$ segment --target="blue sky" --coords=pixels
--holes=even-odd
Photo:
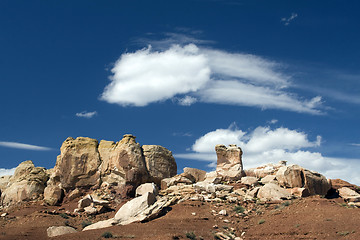
[[[244,149],[243,162],[246,169],[269,162],[284,160],[321,172],[330,178],[341,178],[360,185],[356,169],[360,166],[360,131],[358,126],[360,113],[360,70],[359,47],[360,3],[356,1],[262,1],[250,0],[114,1],[5,1],[0,1],[0,107],[0,173],[4,174],[24,160],[33,160],[36,165],[50,168],[54,166],[62,142],[69,136],[76,137],[80,136],[117,141],[126,133],[134,134],[140,144],[156,144],[164,146],[173,151],[180,171],[186,166],[196,167],[209,171],[213,169],[216,158],[214,151],[215,144],[237,144]]]

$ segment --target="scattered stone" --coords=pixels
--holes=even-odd
[[[3,217],[5,217],[9,214],[5,212],[6,213],[2,213],[0,216]]]
[[[219,212],[218,214],[220,215],[227,216],[227,211],[224,209],[220,211]]]
[[[78,232],[73,228],[68,226],[52,226],[47,229],[47,233],[48,237],[53,237],[62,235],[67,234],[74,233]]]

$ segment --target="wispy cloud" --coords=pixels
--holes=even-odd
[[[291,21],[292,21],[299,16],[298,15],[297,13],[292,13],[290,17],[286,18],[285,17],[281,19],[281,23],[282,21],[284,25],[287,26],[289,25]]]
[[[111,71],[110,84],[106,86],[100,98],[105,101],[123,106],[134,106],[141,107],[154,103],[174,99],[181,105],[189,106],[197,102],[223,104],[256,107],[263,109],[279,109],[304,113],[317,114],[322,114],[322,104],[321,97],[317,96],[311,99],[304,99],[287,90],[292,84],[289,76],[281,70],[285,67],[281,64],[252,54],[231,53],[221,50],[211,49],[193,44],[185,45],[172,45],[165,50],[155,50],[150,46],[131,53],[125,53],[117,61]]]
[[[352,143],[349,145],[353,146],[360,147],[360,143]]]
[[[242,131],[233,125],[227,129],[219,129],[206,133],[195,141],[191,148],[192,152],[181,154],[175,154],[175,158],[204,161],[210,166],[214,166],[216,162],[216,156],[214,148],[216,144],[236,144],[244,150],[243,161],[245,168],[255,167],[272,162],[275,163],[281,160],[285,160],[292,164],[297,164],[309,169],[323,173],[327,178],[341,178],[356,184],[360,184],[360,178],[355,170],[360,163],[360,159],[339,158],[335,158],[323,156],[320,152],[310,150],[315,149],[321,145],[322,140],[321,136],[317,136],[313,141],[309,140],[307,133],[282,127],[273,129],[269,127],[260,126],[249,132]]]
[[[89,119],[97,115],[98,113],[95,111],[91,112],[83,111],[84,112],[76,113],[77,118],[78,117],[87,118]]]
[[[13,148],[20,149],[28,150],[39,151],[45,151],[54,150],[51,148],[27,144],[15,142],[9,142],[1,141],[0,144],[1,147]]]

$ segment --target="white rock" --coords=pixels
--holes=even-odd
[[[123,221],[127,221],[130,219],[135,219],[133,220],[137,222],[136,217],[138,215],[156,201],[154,194],[148,192],[143,195],[139,197],[133,199],[128,202],[121,207],[116,214],[114,218],[114,219],[119,221],[120,223]]]
[[[68,226],[52,226],[47,229],[47,233],[48,237],[53,237],[66,234],[74,233],[78,232],[73,228]]]
[[[220,215],[227,216],[227,211],[224,209],[220,211],[219,212],[218,214]]]
[[[141,196],[148,192],[149,192],[155,195],[156,197],[158,194],[158,190],[157,186],[153,183],[145,183],[136,188],[136,194],[134,195],[139,196]]]

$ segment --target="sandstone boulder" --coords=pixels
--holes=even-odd
[[[56,165],[54,168],[54,172],[51,177],[55,179],[54,182],[59,181],[64,189],[68,190],[73,189],[79,187],[86,187],[99,186],[100,182],[100,173],[98,170],[101,161],[100,156],[98,150],[98,142],[97,140],[85,137],[79,137],[75,139],[68,137],[64,142],[61,147],[61,155],[57,159]]]
[[[258,190],[257,197],[263,200],[267,200],[274,201],[278,200],[291,199],[291,195],[290,192],[276,184],[272,183],[267,183]]]
[[[242,177],[241,179],[241,183],[249,186],[254,186],[258,185],[258,178],[249,176],[245,176],[247,177]]]
[[[351,189],[347,187],[342,187],[338,189],[339,194],[345,201],[354,202],[360,202],[360,194]]]
[[[329,190],[330,190],[331,186],[329,182],[327,181],[326,177],[322,175],[319,173],[305,169],[303,170],[305,182],[304,183],[304,187],[309,191],[310,195],[326,195]]]
[[[183,169],[184,173],[191,175],[195,179],[195,183],[196,182],[204,181],[206,176],[206,171],[201,170],[199,169],[186,167]]]
[[[243,170],[242,157],[242,152],[241,148],[236,146],[237,145],[229,145],[229,148],[224,145],[217,145],[216,144],[215,149],[217,156],[217,166],[216,171],[219,175],[223,177],[223,180],[237,180],[244,176],[245,174]]]
[[[259,181],[263,184],[270,183],[270,182],[273,183],[278,183],[277,178],[276,180],[276,175],[268,175],[264,177]]]
[[[149,174],[147,170],[145,161],[142,149],[139,143],[136,143],[134,135],[126,134],[121,141],[116,143],[105,141],[101,142],[101,146],[99,146],[99,150],[102,161],[100,168],[102,179],[110,184],[118,185],[122,190],[122,195],[126,196],[135,194],[135,190],[137,186],[148,181],[149,179]]]
[[[169,178],[175,176],[177,173],[177,165],[171,151],[161,146],[157,145],[143,145],[142,147],[144,156],[145,158],[146,166],[150,176],[150,180],[160,186],[161,180],[165,178]]]
[[[144,184],[143,184],[138,187],[137,187],[135,196],[137,196],[135,197],[141,196],[148,192],[152,193],[155,196],[159,195],[158,194],[158,187],[153,183],[146,183]]]
[[[143,220],[142,216],[140,217],[139,217],[144,210],[150,206],[155,203],[156,199],[155,196],[151,193],[148,192],[143,195],[139,197],[133,199],[129,201],[121,207],[115,215],[114,219],[118,221],[118,224],[124,225],[132,222],[139,221]]]
[[[10,178],[6,189],[2,192],[1,197],[1,203],[4,207],[14,203],[19,203],[25,201],[40,199],[43,197],[43,193],[45,188],[46,181],[48,180],[48,176],[44,168],[40,167],[35,167],[32,161],[25,161],[20,164],[15,170],[14,175]]]
[[[297,187],[303,187],[304,183],[304,181],[303,168],[297,165],[293,165],[289,166],[286,166],[280,167],[276,174],[276,178],[281,186],[286,187],[292,188]]]
[[[44,191],[44,201],[48,204],[54,206],[52,205],[56,205],[62,202],[64,195],[64,190],[58,185],[50,185],[46,187]]]
[[[47,233],[48,237],[53,237],[62,235],[67,234],[74,233],[78,232],[73,228],[68,226],[52,226],[47,229]]]

